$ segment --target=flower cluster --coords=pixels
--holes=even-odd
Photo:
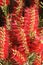
[[[6,28],[7,27],[0,27],[0,59],[5,59],[9,56],[8,55],[9,43],[7,35],[8,34]]]
[[[39,26],[39,13],[37,4],[32,2],[32,3],[29,7],[25,5],[27,4],[23,2],[25,1],[24,0],[0,0],[0,5],[1,11],[0,12],[3,14],[4,12],[4,15],[3,15],[0,14],[5,20],[6,24],[2,25],[0,28],[0,59],[7,61],[11,61],[11,64],[14,65],[42,65],[43,63],[43,27],[41,28],[37,27]],[[0,16],[1,20],[2,21],[3,21],[1,17]],[[34,0],[35,2],[37,1],[35,0]],[[29,0],[26,1],[27,2]]]

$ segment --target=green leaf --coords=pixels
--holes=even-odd
[[[8,12],[8,6],[2,6],[1,9],[2,7],[2,11],[3,11],[5,16],[7,16]]]
[[[39,22],[39,27],[43,27],[43,17],[42,19],[43,15],[40,15],[40,16],[39,20],[40,18]]]
[[[0,59],[0,65],[12,65],[12,62],[8,60],[4,60]]]
[[[37,54],[33,53],[29,55],[31,56],[28,57],[29,63],[29,65],[33,65],[33,63],[36,57],[36,55]]]

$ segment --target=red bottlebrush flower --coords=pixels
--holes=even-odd
[[[24,24],[26,28],[27,26],[27,30],[30,30],[30,27],[29,27],[31,23],[30,20],[31,16],[31,12],[29,8],[26,8],[25,11],[24,20],[25,24]],[[29,26],[28,27],[28,25],[29,25]]]
[[[29,34],[29,36],[34,36],[38,27],[38,25],[39,23],[38,22],[39,22],[38,10],[37,8],[36,5],[32,6],[30,8],[27,8],[25,9],[25,16],[24,16],[24,21],[25,21],[26,27],[28,29],[28,34]],[[31,34],[32,34],[32,35]],[[33,35],[34,34],[34,35]]]
[[[31,52],[34,51],[35,51],[39,44],[39,40],[35,39],[36,32],[38,28],[38,23],[39,25],[38,21],[39,22],[38,10],[35,4],[33,7],[32,5],[29,9],[28,6],[25,10],[24,22],[25,22],[24,26],[25,24],[24,29],[27,37],[25,38],[29,40],[28,41],[27,40],[28,44],[31,44],[29,45]],[[31,39],[30,41],[29,38],[29,37],[33,39],[34,38],[33,42],[30,43]]]
[[[4,48],[4,57],[7,58],[8,58],[9,46],[9,39],[8,32],[9,31],[5,30],[5,34],[6,32],[5,37],[5,39],[4,43],[5,41]]]
[[[2,59],[6,59],[8,56],[8,47],[9,49],[8,45],[9,47],[8,40],[6,29],[5,27],[0,27],[0,58]]]
[[[30,8],[26,8],[25,10],[24,17],[24,25],[23,29],[24,27],[24,32],[25,32],[28,45],[29,45],[30,41],[29,33],[30,31],[30,27],[31,21],[30,23],[31,13],[31,9]]]

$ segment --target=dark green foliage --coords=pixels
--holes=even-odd
[[[0,27],[4,26],[5,22],[5,20],[4,16],[5,16],[3,11],[2,10],[0,6]]]

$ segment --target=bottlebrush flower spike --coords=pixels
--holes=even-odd
[[[26,25],[26,28],[28,26],[28,30],[29,32],[28,33],[31,38],[31,36],[34,36],[38,27],[38,24],[39,24],[39,16],[38,16],[38,10],[35,4],[29,8],[27,8],[25,9],[25,16],[24,16],[25,25],[26,23],[29,23]],[[30,34],[29,33],[30,33]]]
[[[8,50],[9,46],[8,48],[9,44],[8,41],[7,32],[5,27],[0,27],[0,59],[6,59],[8,56]]]
[[[19,30],[19,39],[20,39],[22,43],[22,44],[20,45],[24,47],[24,51],[28,56],[29,54],[29,49],[27,43],[26,36],[24,31],[21,27]],[[22,50],[22,49],[21,48],[21,50]]]
[[[31,20],[33,27],[34,25],[33,30],[37,30],[39,22],[39,18],[37,6],[35,4],[32,9],[31,7],[32,11],[31,9]],[[34,23],[33,24],[33,22],[34,22]],[[37,25],[36,26],[36,24],[37,24]]]

